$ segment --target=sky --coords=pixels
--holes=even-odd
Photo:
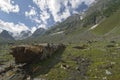
[[[15,34],[25,30],[29,30],[33,33],[37,28],[46,28],[46,29],[50,27],[56,23],[58,22],[62,22],[64,20],[68,17],[74,14],[82,12],[86,10],[90,4],[94,2],[94,0],[0,0],[0,33],[2,30],[6,30],[15,33]]]

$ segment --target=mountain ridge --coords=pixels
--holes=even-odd
[[[101,23],[102,22],[106,21],[109,17],[115,14],[114,12],[115,12],[119,9],[119,5],[118,5],[120,2],[119,0],[113,1],[115,0],[109,0],[105,1],[97,0],[96,4],[92,5],[88,10],[88,11],[85,12],[83,16],[84,16],[82,20],[80,19],[80,15],[78,14],[74,16],[74,15],[69,17],[65,20],[63,22],[59,23],[51,28],[47,31],[41,36],[36,37],[35,40],[35,41],[46,42],[69,42],[73,41],[74,42],[78,42],[76,41],[78,38],[78,41],[82,40],[99,39],[97,38],[101,39],[102,36],[105,36],[103,35],[101,36],[98,35],[90,30],[89,30],[92,26],[97,25],[96,28],[98,28]],[[58,33],[60,32],[64,32],[60,34],[51,35],[51,34]],[[103,30],[105,26],[106,27],[104,24],[103,26]],[[104,8],[102,7],[104,4]],[[117,6],[116,4],[117,1]],[[115,24],[114,22],[113,24]],[[117,20],[117,17],[116,18]],[[99,32],[99,29],[98,30]]]

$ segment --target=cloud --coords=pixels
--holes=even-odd
[[[25,14],[25,16],[29,18],[31,20],[36,22],[37,23],[41,23],[41,21],[38,16],[39,16],[34,6],[33,8],[31,5],[27,6],[30,8],[30,11],[26,11]]]
[[[42,28],[47,29],[47,28],[45,24],[41,24],[37,27],[40,28]]]
[[[25,15],[25,16],[29,17],[34,16],[37,14],[34,7],[31,7],[31,9],[28,13],[26,10]]]
[[[72,12],[72,15],[75,11],[76,13],[80,11],[76,11],[77,7],[78,9],[82,2],[85,2],[86,5],[90,5],[94,0],[33,0],[34,3],[38,6],[41,11],[40,10],[41,13],[40,18],[41,16],[41,20],[45,23],[47,23],[47,19],[51,17],[49,16],[52,15],[55,22],[60,22],[64,19],[65,19],[71,15]]]
[[[43,24],[47,24],[46,20],[47,21],[50,17],[50,14],[47,13],[47,11],[43,11],[40,15],[41,20],[45,23]]]
[[[32,27],[31,30],[32,33],[35,33],[33,32],[37,30],[37,28],[36,27]]]
[[[0,0],[0,10],[1,10],[8,13],[10,12],[14,12],[15,13],[19,12],[19,10],[20,10],[18,5],[13,5],[14,3],[14,1],[10,0]]]
[[[21,33],[20,32],[25,30],[29,30],[29,28],[24,24],[23,23],[15,24],[11,22],[5,22],[1,20],[0,21],[0,30],[6,30],[13,33],[13,36],[18,36],[16,35]]]

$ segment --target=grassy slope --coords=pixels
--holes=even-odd
[[[7,63],[7,65],[10,61],[14,60],[13,59],[12,55],[9,54],[10,50],[10,46],[9,46],[5,44],[4,45],[0,45],[0,64],[4,64]]]
[[[119,69],[120,63],[119,64],[120,58],[120,50],[116,48],[119,47],[119,46],[108,48],[106,46],[112,43],[105,41],[102,42],[94,42],[90,44],[86,43],[83,43],[68,45],[65,51],[61,54],[61,58],[58,57],[60,56],[55,55],[55,56],[49,59],[44,61],[39,65],[38,66],[44,65],[44,69],[40,68],[42,69],[42,75],[41,73],[36,77],[44,78],[50,80],[103,80],[105,77],[108,80],[119,80],[120,78],[120,67]],[[73,48],[74,47],[79,45],[83,45],[84,44],[88,46],[86,49],[81,50]],[[67,65],[70,67],[67,69],[65,69],[60,66],[62,65]],[[59,58],[59,62],[55,63],[53,67],[48,67],[53,63],[57,61]],[[78,63],[74,60],[75,58],[80,59],[79,63]],[[106,70],[110,72],[112,74],[106,74]],[[79,67],[80,71],[76,70],[77,67]],[[85,61],[81,62],[81,60],[82,59]],[[47,72],[46,74],[46,70],[50,70]],[[88,66],[88,62],[90,62],[89,64]],[[85,79],[85,77],[87,78],[89,79]],[[84,74],[84,75],[82,74],[83,72]],[[118,44],[120,45],[119,43],[116,44]],[[113,45],[115,45],[114,43]]]
[[[94,29],[93,30],[92,32],[95,34],[102,35],[109,35],[110,33],[118,35],[120,32],[118,31],[120,27],[120,10],[118,10],[118,11],[113,14],[113,15],[108,18],[104,20]]]

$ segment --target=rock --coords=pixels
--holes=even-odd
[[[107,77],[103,77],[103,80],[107,80]]]
[[[77,73],[78,71],[80,75],[85,77],[87,73],[89,65],[91,64],[91,60],[86,57],[79,56],[72,59],[76,62],[77,66],[75,69],[77,70]]]
[[[62,63],[61,68],[65,69],[69,69],[71,67],[69,65],[63,64]]]
[[[52,45],[48,44],[46,45],[25,45],[13,46],[11,49],[11,53],[9,54],[12,54],[15,59],[15,61],[17,64],[20,63],[31,63],[39,61],[48,58],[46,57],[50,57],[53,53],[56,53],[54,52],[61,48],[65,48],[66,47],[62,44],[56,45],[50,44]]]
[[[31,80],[31,76],[28,75],[26,80]]]
[[[107,70],[105,71],[107,75],[111,75],[112,73],[109,71]]]

